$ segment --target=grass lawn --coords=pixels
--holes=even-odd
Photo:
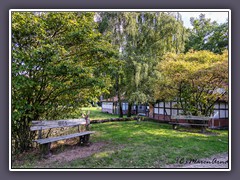
[[[90,111],[90,115],[89,116],[90,120],[108,119],[111,118],[117,118],[120,116],[116,114],[109,114],[105,112],[103,112],[101,111],[101,107],[87,107],[85,108],[81,108],[81,110],[87,113],[89,111]],[[126,115],[123,116],[126,117]]]
[[[65,163],[57,163],[57,162],[49,164],[48,167],[55,168],[161,168],[168,164],[176,163],[176,158],[185,158],[187,159],[192,158],[196,159],[212,156],[212,155],[228,151],[228,130],[208,130],[206,135],[199,133],[180,130],[173,130],[171,125],[147,121],[143,121],[139,123],[135,121],[129,121],[127,122],[112,122],[96,124],[91,124],[91,130],[96,131],[96,133],[91,136],[91,141],[93,144],[99,142],[108,142],[100,151],[95,153],[88,157],[80,159],[76,159]],[[36,161],[37,160],[33,158],[22,166],[21,167],[30,168],[28,167],[34,168]]]

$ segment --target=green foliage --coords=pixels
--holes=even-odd
[[[228,98],[227,94],[228,90],[228,55],[226,51],[221,55],[217,54],[207,51],[197,51],[195,52],[189,52],[185,54],[166,54],[163,58],[162,62],[157,66],[158,74],[158,79],[156,79],[155,94],[155,98],[165,100],[177,100],[184,112],[184,114],[201,115],[209,116],[212,113],[214,104],[217,100],[222,99],[227,100]]]
[[[123,96],[128,100],[130,104],[137,103],[153,102],[152,80],[155,78],[155,72],[151,70],[156,66],[158,59],[155,57],[161,56],[167,52],[174,52],[178,53],[184,51],[185,29],[179,13],[153,12],[103,12],[99,14],[99,31],[110,36],[110,42],[115,45],[119,52],[119,62],[123,62],[112,76],[116,78],[116,83],[112,90],[112,95],[118,94],[119,99]]]
[[[191,23],[193,27],[193,29],[189,30],[189,38],[186,42],[185,48],[185,52],[189,51],[190,49],[197,50],[207,50],[212,51],[212,52],[221,54],[222,52],[228,48],[228,21],[220,25],[216,22],[215,21],[211,22],[211,19],[206,19],[204,14],[200,14],[199,18],[193,19],[195,18],[191,18]]]
[[[104,97],[112,97],[117,95],[120,106],[120,110],[119,117],[123,117],[121,98],[122,98],[124,91],[125,84],[124,77],[124,71],[123,66],[125,62],[122,60],[122,56],[120,51],[124,43],[124,37],[123,26],[125,26],[125,24],[127,17],[128,13],[122,12],[101,12],[99,13],[98,14],[98,22],[99,26],[98,27],[99,31],[107,37],[109,42],[110,42],[115,49],[119,52],[117,57],[118,61],[118,65],[113,68],[111,72],[111,77],[114,81],[114,83],[110,91],[104,94]]]
[[[77,107],[85,106],[91,102],[96,101],[101,94],[108,91],[109,86],[111,86],[111,80],[109,74],[116,61],[113,58],[116,54],[111,45],[102,36],[97,29],[97,24],[94,20],[94,13],[82,12],[84,13],[74,12],[13,12],[12,15],[12,102],[12,133],[16,149],[25,150],[30,146],[31,140],[29,130],[29,124],[31,120],[44,119],[56,119],[63,118]]]

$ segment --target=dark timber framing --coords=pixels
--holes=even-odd
[[[181,108],[173,106],[178,102],[174,101],[167,101],[169,102],[163,101],[159,101],[155,103],[153,109],[154,107],[153,114],[153,118],[158,120],[160,121],[164,121],[169,122],[171,118],[171,116],[176,115],[180,115],[182,110]],[[214,114],[216,114],[215,118],[214,116],[214,121],[210,121],[209,124],[209,126],[214,127],[228,127],[228,119],[229,115],[228,106],[228,102],[223,101],[219,101],[215,103],[214,108]]]

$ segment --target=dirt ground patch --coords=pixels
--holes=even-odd
[[[47,159],[42,159],[36,164],[35,168],[48,168],[50,167],[52,163],[60,163],[69,162],[73,160],[81,158],[85,158],[92,155],[93,154],[101,151],[101,149],[109,143],[105,142],[94,142],[96,143],[93,143],[89,146],[82,147],[76,145],[68,149],[65,149],[64,151],[57,154],[52,153],[54,154],[49,158]]]

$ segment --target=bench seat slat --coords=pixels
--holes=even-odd
[[[43,139],[39,139],[33,141],[36,142],[40,144],[44,144],[57,141],[62,140],[63,140],[76,137],[82,136],[95,133],[95,131],[87,131],[83,132],[77,133],[66,135],[56,137],[52,137]]]
[[[54,128],[70,127],[81,125],[85,125],[85,123],[77,123],[79,124],[75,124],[71,125],[73,124],[58,126],[60,125],[55,125],[41,126],[34,126],[30,127],[30,130],[33,131],[40,130],[44,130]]]
[[[212,119],[210,118],[212,117],[200,116],[189,116],[185,115],[187,116],[181,115],[177,115],[175,116],[171,116],[171,119],[180,119],[191,120],[204,121]]]
[[[191,125],[198,126],[208,126],[208,124],[198,124],[184,123],[179,123],[169,122],[169,124],[179,125],[184,126],[193,126]]]
[[[65,120],[53,120],[47,121],[49,120],[39,121],[32,121],[32,124],[30,128],[31,131],[42,130],[54,128],[71,127],[71,126],[86,125],[86,120],[84,119],[69,119]]]

